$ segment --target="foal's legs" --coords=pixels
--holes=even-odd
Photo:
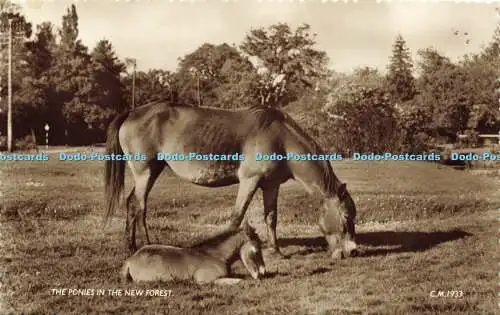
[[[260,177],[256,176],[252,177],[244,177],[240,176],[240,182],[236,201],[235,208],[234,208],[228,225],[225,230],[228,231],[233,231],[237,229],[240,225],[244,217],[246,211],[258,186],[259,181]]]
[[[279,185],[263,186],[262,188],[263,194],[264,211],[264,215],[267,228],[268,239],[270,243],[272,249],[274,253],[280,255],[278,256],[284,257],[277,244],[276,228],[277,226],[277,205],[279,189]]]
[[[239,283],[244,280],[243,279],[237,278],[221,278],[214,280],[214,284],[221,285],[234,285]]]

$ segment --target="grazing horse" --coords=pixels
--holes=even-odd
[[[219,109],[153,102],[118,115],[109,125],[107,139],[107,153],[118,155],[125,153],[130,154],[141,152],[147,154],[147,160],[127,160],[136,184],[126,199],[127,212],[125,232],[126,244],[132,253],[136,248],[136,225],[142,228],[147,244],[150,244],[146,221],[147,198],[157,178],[166,165],[178,176],[195,184],[207,187],[219,187],[240,183],[235,206],[225,230],[230,231],[239,227],[255,192],[260,188],[263,193],[264,214],[269,240],[274,253],[284,257],[277,244],[276,232],[277,218],[277,199],[280,185],[290,179],[294,179],[301,183],[309,193],[318,192],[323,201],[322,206],[324,213],[319,221],[320,229],[326,239],[333,258],[354,256],[356,252],[355,225],[356,207],[346,187],[335,175],[329,161],[310,158],[274,159],[256,160],[258,154],[276,154],[285,157],[289,154],[325,154],[316,142],[302,130],[290,116],[281,110],[258,106],[234,111]],[[125,161],[113,159],[105,161],[105,192],[107,200],[107,209],[104,219],[105,227],[119,204],[124,185]],[[169,159],[162,159],[157,153],[172,154]],[[134,200],[140,208],[132,207]]]
[[[146,245],[125,261],[121,272],[123,281],[154,281],[158,280],[167,281],[175,279],[193,279],[199,283],[215,282],[217,284],[234,284],[239,282],[243,279],[225,277],[230,274],[230,266],[240,258],[254,280],[265,274],[265,266],[262,256],[261,240],[250,225],[246,222],[243,228],[223,233],[189,248],[184,248],[162,245]]]

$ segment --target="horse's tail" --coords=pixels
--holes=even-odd
[[[129,263],[127,259],[123,265],[121,269],[120,276],[121,274],[121,279],[123,283],[131,282],[133,280],[130,274],[129,267]]]
[[[125,161],[115,159],[105,160],[105,185],[106,207],[106,211],[103,223],[104,227],[106,227],[120,202],[120,197],[124,187]],[[119,129],[129,114],[129,110],[117,116],[109,125],[107,135],[106,150],[107,154],[111,154],[120,155],[124,153],[119,142]]]

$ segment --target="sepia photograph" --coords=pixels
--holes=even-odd
[[[499,312],[500,129],[500,1],[471,1],[291,0],[287,1],[245,0],[0,0],[0,314],[274,314],[493,315]]]

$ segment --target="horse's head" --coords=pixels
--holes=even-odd
[[[324,214],[321,218],[319,224],[320,228],[324,235],[327,241],[332,254],[332,258],[337,259],[354,256],[358,254],[355,238],[355,228],[356,206],[347,189],[345,182],[338,187],[336,196],[329,198],[325,198],[323,205]]]
[[[254,279],[259,279],[259,277],[265,275],[266,271],[265,265],[263,260],[262,251],[261,241],[254,228],[249,225],[246,221],[243,228],[246,240],[240,250],[240,257],[242,261],[246,268]]]

